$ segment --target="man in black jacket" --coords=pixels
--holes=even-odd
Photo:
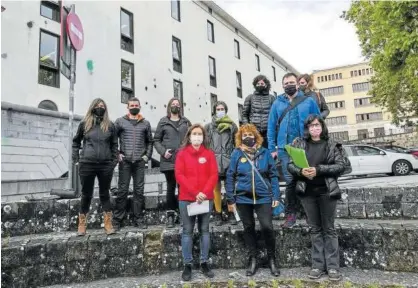
[[[264,139],[263,143],[263,147],[268,148],[267,130],[267,126],[270,109],[272,105],[275,100],[275,96],[269,94],[271,86],[270,82],[265,75],[259,75],[253,79],[253,85],[256,91],[245,99],[242,115],[243,124],[251,124],[255,125],[257,129],[260,133]]]
[[[116,207],[114,213],[114,225],[116,230],[120,229],[122,222],[126,215],[127,199],[131,176],[133,179],[133,203],[132,207],[134,218],[134,225],[142,229],[148,228],[144,216],[144,210],[145,202],[144,193],[145,171],[145,165],[152,156],[153,144],[151,126],[149,122],[140,114],[140,101],[136,98],[130,98],[128,101],[128,107],[129,113],[126,115],[117,119],[115,123],[117,133],[119,140],[119,175],[118,192],[116,202]]]

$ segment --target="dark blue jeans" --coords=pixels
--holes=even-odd
[[[193,232],[195,224],[197,217],[198,229],[200,236],[200,263],[208,262],[209,257],[210,241],[209,227],[210,213],[211,212],[194,216],[188,216],[187,206],[193,202],[185,201],[179,201],[179,208],[180,212],[181,220],[183,224],[182,235],[182,246],[183,264],[192,264],[193,260],[192,250],[193,246]],[[213,207],[213,202],[214,201],[210,200],[209,207],[209,211],[212,211]]]

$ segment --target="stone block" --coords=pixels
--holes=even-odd
[[[57,263],[61,265],[66,262],[66,255],[68,238],[61,238],[59,239],[53,239],[47,242],[45,247],[45,251],[46,257],[48,263]]]
[[[1,266],[2,270],[5,269],[13,268],[23,266],[24,262],[25,262],[24,253],[24,246],[16,245],[13,246],[1,248]]]
[[[381,188],[373,187],[369,187],[371,188],[365,188],[364,191],[364,195],[365,203],[371,204],[376,203],[380,204],[382,201],[383,197]]]
[[[385,250],[385,251],[404,250],[408,250],[408,244],[407,240],[408,238],[408,234],[406,230],[400,225],[397,227],[393,225],[389,226],[388,225],[384,226],[382,224],[383,228],[383,232],[382,234],[383,246]]]
[[[349,216],[349,212],[348,203],[339,203],[337,204],[336,213],[336,218],[348,218]]]
[[[74,260],[72,261],[68,261],[65,266],[65,283],[84,282],[89,280],[89,266],[90,262],[83,260]]]
[[[47,256],[46,249],[46,244],[51,240],[49,239],[44,239],[40,238],[40,239],[31,240],[25,247],[25,265],[28,266],[34,266],[40,264],[46,263]]]
[[[34,285],[30,286],[30,284],[39,284],[37,283],[33,283],[33,279],[30,279],[31,276],[34,271],[33,271],[32,267],[28,267],[22,266],[23,267],[19,267],[11,269],[2,269],[1,280],[1,286],[4,287],[37,287],[40,285]]]
[[[345,227],[339,224],[336,228],[339,235],[339,243],[341,248],[346,249],[363,249],[363,234],[361,229],[360,226],[347,226]]]
[[[80,212],[80,199],[72,199],[70,200],[69,201],[69,224],[70,230],[77,230],[78,222],[78,216]]]
[[[73,261],[84,260],[88,260],[89,236],[81,237],[73,236],[68,240],[67,245],[66,258],[68,262]]]
[[[352,203],[354,204],[349,204],[349,212],[351,217],[360,219],[364,219],[367,217],[366,213],[366,209],[365,204],[357,203]]]
[[[361,240],[363,241],[363,245],[366,250],[373,249],[377,249],[382,247],[383,245],[383,238],[382,240],[383,229],[379,226],[373,225],[369,225],[372,227],[362,227],[362,236]],[[360,236],[359,234],[357,240],[360,240]],[[361,246],[358,242],[358,247],[362,247]],[[349,242],[345,244],[349,245]]]
[[[390,251],[386,251],[386,256],[388,260],[388,263],[387,270],[392,271],[418,272],[418,265],[415,264],[418,263],[418,253],[406,250],[388,250]]]
[[[416,187],[400,187],[401,192],[404,196],[403,197],[403,202],[410,203],[418,203],[418,186],[414,186]]]
[[[406,229],[405,227],[405,232],[407,236],[407,238],[408,248],[411,250],[418,251],[418,230],[417,228],[411,229],[410,230],[408,226]]]
[[[418,202],[416,203],[403,203],[401,204],[402,214],[404,218],[413,219],[418,219]]]
[[[159,197],[157,196],[149,196],[145,197],[145,208],[148,209],[157,209],[159,205]]]
[[[43,272],[43,286],[65,283],[65,279],[66,267],[65,263],[50,263],[48,264],[41,264],[41,269]]]
[[[124,244],[126,247],[126,253],[127,257],[131,257],[132,256],[141,254],[143,251],[143,233],[135,232],[127,232],[125,236],[124,242],[123,246]],[[165,247],[164,243],[162,247]]]
[[[350,267],[357,268],[361,267],[365,257],[365,256],[363,252],[365,251],[361,249],[349,248],[342,250],[341,252],[340,258],[341,260],[340,265],[343,267]]]
[[[2,222],[13,221],[13,222],[19,218],[19,207],[17,203],[16,202],[12,202],[10,203],[2,203],[1,206],[1,220]]]
[[[99,229],[103,227],[104,227],[103,222],[104,217],[103,214],[102,209],[99,198],[93,198],[91,202],[90,209],[89,213],[87,218],[88,228],[93,229]]]
[[[120,233],[117,234],[109,235],[104,238],[102,238],[102,249],[101,253],[106,255],[108,257],[126,256],[126,246],[124,242],[124,234],[118,234]]]
[[[144,270],[143,263],[143,259],[142,254],[132,256],[128,256],[125,261],[126,261],[125,269],[122,274],[124,276],[139,276],[143,275],[147,273],[148,272]],[[176,259],[180,259],[182,258],[178,258]]]
[[[284,249],[279,251],[279,266],[282,267],[302,267],[309,266],[311,262],[310,260],[311,252],[310,254],[310,249],[306,247],[293,247],[295,248]]]
[[[209,263],[213,269],[223,269],[224,267],[228,267],[229,262],[227,258],[228,254],[227,250],[214,250],[210,255]]]
[[[181,251],[181,232],[177,229],[169,229],[171,230],[167,230],[163,231],[162,242],[161,253],[164,254],[168,254],[177,252]],[[211,239],[215,235],[210,235],[212,236]]]
[[[162,272],[166,272],[176,270],[180,270],[183,266],[182,260],[182,256],[181,252],[177,251],[177,252],[170,253],[166,253],[161,255],[162,267],[161,265],[162,271]]]
[[[365,249],[362,254],[361,252],[361,257],[359,257],[361,262],[358,266],[362,268],[363,269],[378,269],[385,270],[387,266],[387,258],[385,253],[380,250],[375,248],[376,249]]]
[[[365,201],[365,194],[362,188],[349,188],[348,195],[348,202],[351,203],[364,203]]]
[[[220,228],[216,227],[211,227],[211,251],[228,250],[230,247],[230,235],[229,230],[225,230],[224,226]]]
[[[48,200],[46,201],[42,201],[36,202],[35,211],[36,217],[35,226],[35,230],[37,234],[49,233],[54,231],[53,228],[53,223],[50,221],[52,220],[54,215],[55,215],[54,202],[53,200]]]
[[[383,204],[372,203],[372,204],[367,203],[365,206],[366,214],[367,214],[367,218],[374,219],[378,219],[383,217],[384,213]]]

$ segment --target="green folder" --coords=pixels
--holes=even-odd
[[[300,168],[308,168],[310,167],[307,159],[305,151],[302,149],[296,148],[289,145],[285,145],[285,148],[287,152],[293,161],[295,165],[299,167]]]

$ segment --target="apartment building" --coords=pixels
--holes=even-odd
[[[391,114],[380,107],[371,103],[372,96],[367,94],[371,87],[371,85],[369,81],[374,72],[367,62],[321,70],[313,71],[315,86],[324,96],[330,109],[330,114],[326,120],[330,132],[332,137],[341,140],[352,140],[363,139],[403,132],[401,128],[397,127],[391,123]]]
[[[82,22],[84,31],[84,48],[77,55],[76,64],[75,113],[84,115],[92,99],[100,97],[106,100],[112,120],[126,113],[126,105],[128,97],[135,96],[141,100],[142,112],[154,128],[162,116],[166,114],[166,104],[170,98],[176,97],[182,100],[185,115],[193,122],[207,123],[211,118],[211,104],[217,100],[224,100],[229,106],[229,113],[237,122],[246,96],[253,92],[252,81],[257,74],[265,74],[272,82],[272,92],[282,93],[281,77],[287,72],[298,72],[294,68],[226,12],[211,1],[63,1],[65,7],[75,3],[75,10]],[[60,60],[60,35],[61,1],[3,1],[2,26],[2,101],[66,112],[68,108],[69,81],[60,72],[63,64]]]

